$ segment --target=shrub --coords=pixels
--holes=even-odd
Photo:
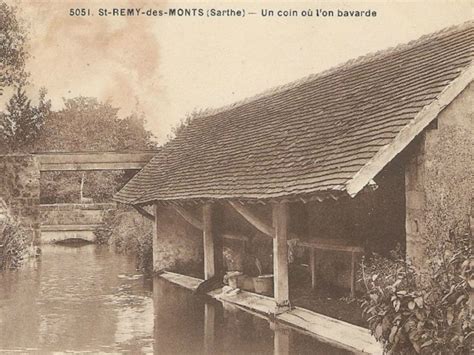
[[[457,234],[452,231],[444,243],[439,243],[430,249],[426,270],[417,271],[410,262],[405,260],[399,251],[392,252],[391,257],[387,258],[375,255],[370,262],[362,261],[362,280],[366,290],[365,298],[360,303],[373,335],[382,343],[386,352],[390,354],[468,354],[472,343],[474,326],[469,303],[473,277],[471,266],[473,262],[472,236],[468,234]]]
[[[9,213],[4,205],[0,203],[0,270],[19,268],[28,255],[28,249],[29,243],[28,238],[21,228],[16,219]]]
[[[103,224],[96,228],[93,233],[96,237],[96,244],[103,245],[108,245],[112,235],[115,218],[116,210],[107,210],[104,215],[103,220]]]
[[[123,208],[122,209],[112,210],[108,212],[104,219],[103,226],[97,228],[95,232],[97,243],[111,246],[117,252],[136,256],[136,261],[137,269],[148,272],[153,269],[152,230],[152,223],[141,216],[134,211]]]
[[[137,237],[136,254],[137,258],[136,263],[138,269],[143,271],[150,272],[153,270],[153,235],[151,231],[148,231],[142,234]]]

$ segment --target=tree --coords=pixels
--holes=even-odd
[[[3,88],[25,83],[27,75],[24,69],[27,56],[26,45],[27,34],[25,29],[19,21],[17,17],[17,12],[16,8],[8,5],[2,0],[0,0],[0,95],[3,95]]]
[[[153,140],[154,138],[153,134],[149,131],[144,129],[146,121],[143,113],[135,112],[130,115],[118,121],[117,129],[120,134],[117,144],[117,148],[120,150],[129,150],[152,149],[156,148],[156,145]]]
[[[114,108],[106,103],[100,103],[96,98],[80,97],[64,100],[64,109],[56,112],[52,112],[47,118],[41,131],[36,145],[36,149],[42,151],[96,151],[113,150],[117,144],[117,139],[115,133],[118,119],[117,116],[118,109]]]
[[[108,103],[100,102],[96,98],[86,97],[78,97],[64,100],[64,109],[53,113],[48,116],[36,144],[37,150],[60,151],[106,151],[151,149],[155,147],[152,134],[144,128],[145,120],[143,114],[135,113],[122,119],[118,117],[118,109]]]
[[[0,115],[0,133],[9,150],[14,152],[31,150],[34,142],[44,122],[45,118],[50,112],[51,104],[49,100],[46,100],[46,91],[44,88],[39,90],[39,101],[38,106],[33,106],[22,87],[20,85],[15,93],[10,99],[6,107],[6,112]]]
[[[199,111],[195,109],[191,112],[186,114],[184,118],[181,118],[181,120],[175,126],[171,127],[171,133],[167,135],[167,139],[170,141],[182,134],[183,133],[185,129],[195,118],[200,117],[204,115],[206,111]]]

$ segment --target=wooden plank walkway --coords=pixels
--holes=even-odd
[[[222,302],[227,302],[238,306],[242,309],[258,313],[315,337],[324,342],[332,344],[338,347],[358,353],[367,354],[383,354],[382,346],[377,342],[368,329],[350,324],[300,307],[296,307],[288,311],[275,316],[273,314],[276,307],[276,303],[272,298],[250,292],[242,291],[236,294],[226,294],[221,288],[208,293],[208,295]],[[195,290],[202,281],[201,279],[170,272],[164,272],[159,276],[171,282],[191,290]]]

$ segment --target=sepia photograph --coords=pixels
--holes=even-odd
[[[358,354],[417,355],[474,354],[474,0],[351,0],[287,1],[207,0],[0,0],[0,354],[64,354],[341,355]]]

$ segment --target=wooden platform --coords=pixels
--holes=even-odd
[[[276,304],[272,298],[244,291],[232,295],[224,293],[221,288],[208,293],[208,295],[222,302],[227,302],[235,305],[242,309],[264,316],[273,320],[287,325],[295,329],[315,337],[319,340],[356,353],[375,354],[383,354],[381,346],[370,333],[368,329],[357,326],[298,307],[296,307],[289,311],[275,316],[273,314]],[[164,272],[160,277],[190,290],[195,290],[203,280],[189,276],[168,272]]]

